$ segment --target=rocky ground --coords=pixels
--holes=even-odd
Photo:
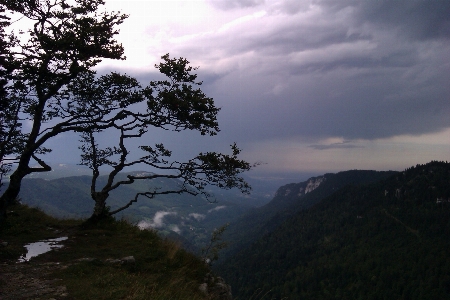
[[[209,270],[200,260],[196,266],[194,259],[185,253],[179,252],[180,248],[177,244],[159,239],[154,233],[138,231],[128,223],[113,221],[92,228],[88,226],[80,227],[79,222],[55,220],[44,215],[39,211],[25,207],[18,206],[9,215],[8,223],[0,230],[0,300],[8,300],[35,299],[50,300],[97,299],[99,295],[103,295],[103,287],[107,284],[114,283],[115,289],[109,293],[117,299],[117,295],[131,295],[130,298],[141,299],[147,295],[149,299],[171,299],[173,294],[175,299],[189,299],[192,294],[194,299],[231,299],[231,289],[222,279],[209,275],[196,288],[191,282],[198,282],[197,274],[186,268],[198,268],[198,272],[205,272]],[[51,251],[38,255],[47,248],[42,243],[56,240],[60,240]],[[129,271],[135,269],[136,263],[135,256],[140,260],[139,268],[146,271],[137,279],[135,273]],[[169,283],[159,289],[158,279]],[[90,270],[88,279],[81,270]],[[180,287],[180,279],[185,280],[183,276],[189,279]],[[145,260],[147,256],[153,258],[149,261]],[[29,247],[30,242],[36,245]],[[86,290],[92,284],[93,288]]]
[[[68,294],[65,286],[61,284],[61,280],[52,278],[50,275],[57,270],[65,267],[63,264],[53,262],[37,263],[31,261],[29,262],[19,263],[12,261],[8,262],[4,262],[0,264],[0,280],[2,283],[0,293],[0,299],[3,300],[36,299],[68,299]]]

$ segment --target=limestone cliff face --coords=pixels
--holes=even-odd
[[[337,173],[329,173],[319,176],[310,178],[304,182],[287,184],[278,189],[273,200],[266,205],[266,208],[274,211],[287,210],[291,211],[305,209],[317,203],[325,197],[330,195],[341,188],[347,185],[352,185],[365,184],[379,180],[398,173],[397,172],[389,171],[384,172],[368,170],[350,170]]]
[[[320,186],[322,182],[323,182],[327,179],[324,177],[318,177],[314,179],[310,179],[307,183],[307,185],[305,189],[304,194],[311,192]]]
[[[295,184],[290,184],[283,186],[279,188],[275,195],[275,197],[285,197],[289,196],[293,193],[296,193],[297,196],[302,196],[310,192],[311,192],[320,186],[326,179],[323,175],[319,177],[313,177],[304,182]]]

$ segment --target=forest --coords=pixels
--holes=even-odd
[[[351,170],[314,177],[280,187],[272,201],[254,195],[246,173],[260,167],[260,174],[293,174],[354,167],[403,168],[417,155],[421,160],[448,157],[448,119],[446,69],[450,5],[442,3],[359,2],[320,1],[300,7],[292,1],[204,1],[209,10],[186,9],[181,5],[160,14],[159,26],[138,31],[155,19],[153,7],[144,14],[145,20],[134,24],[127,12],[110,8],[111,0],[0,0],[0,261],[0,298],[17,299],[11,292],[24,290],[18,286],[53,263],[52,280],[63,282],[73,299],[115,299],[125,299],[194,299],[215,299],[217,283],[226,289],[227,300],[231,300],[230,283],[237,299],[450,299],[449,211],[450,207],[450,163],[434,161],[399,171]],[[55,238],[67,240],[61,250],[16,267],[28,244]],[[47,180],[33,176],[54,171],[50,164],[74,161],[90,170],[88,175]],[[126,41],[145,41],[168,49],[144,45],[144,55],[125,51]],[[133,266],[110,266],[107,261],[133,257]],[[182,16],[187,15],[197,23],[191,29]],[[198,253],[206,243],[207,254],[197,256],[185,250]],[[226,279],[227,284],[210,273],[211,269]],[[139,65],[131,68],[131,61],[138,61]],[[141,46],[133,42],[130,50]]]
[[[233,287],[234,294],[240,299],[249,299],[257,295],[268,295],[277,299],[447,299],[450,295],[450,255],[448,251],[450,244],[448,237],[450,233],[449,213],[450,209],[450,163],[432,162],[425,165],[418,165],[378,182],[366,185],[351,185],[339,190],[308,209],[301,211],[267,234],[219,266],[220,272]]]

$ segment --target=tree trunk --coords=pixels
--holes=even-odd
[[[108,209],[106,205],[106,199],[108,198],[109,194],[105,192],[93,192],[91,195],[93,199],[95,202],[93,213],[89,219],[87,220],[95,223],[110,216]]]
[[[22,180],[25,176],[29,174],[29,170],[28,165],[29,159],[21,159],[17,168],[11,176],[8,187],[0,198],[0,223],[6,218],[6,211],[8,207],[16,203],[20,192],[21,184]]]
[[[6,216],[6,211],[7,207],[15,203],[20,192],[21,184],[23,178],[32,172],[32,169],[30,169],[29,164],[35,150],[40,146],[35,144],[37,139],[39,135],[40,128],[41,126],[46,99],[42,100],[39,100],[39,105],[36,106],[35,111],[32,129],[28,137],[24,151],[21,154],[19,162],[17,168],[10,177],[10,181],[8,187],[4,193],[0,198],[0,220]],[[39,160],[37,161],[42,165]]]

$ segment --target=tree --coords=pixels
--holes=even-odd
[[[41,159],[37,155],[50,152],[43,146],[49,139],[67,131],[83,131],[86,127],[86,121],[83,117],[72,112],[67,113],[66,106],[68,102],[64,97],[66,86],[82,74],[91,72],[91,68],[100,62],[102,58],[123,59],[123,47],[113,39],[118,32],[115,27],[123,22],[127,16],[119,13],[98,12],[99,6],[105,3],[101,0],[74,0],[69,3],[65,0],[26,0],[24,1],[2,1],[2,7],[19,20],[25,18],[33,21],[33,27],[25,31],[9,35],[6,40],[6,59],[8,63],[8,80],[3,84],[4,95],[1,99],[1,107],[11,107],[15,114],[1,120],[2,136],[1,151],[2,155],[14,155],[17,168],[11,175],[8,187],[0,198],[0,219],[5,216],[6,207],[14,202],[19,193],[22,179],[29,173],[48,171],[52,169]],[[20,127],[19,117],[31,121],[31,130],[24,132]],[[32,158],[41,166],[36,168],[29,167]],[[15,138],[7,138],[11,132],[22,130]]]
[[[2,120],[2,124],[15,131],[14,137],[1,145],[3,152],[14,158],[17,167],[10,177],[10,184],[0,199],[0,218],[5,214],[7,206],[14,202],[19,193],[22,179],[29,173],[51,171],[50,167],[39,156],[52,150],[44,146],[49,139],[66,132],[79,132],[82,137],[82,162],[93,170],[91,193],[96,203],[92,219],[98,219],[112,213],[107,211],[106,200],[112,190],[123,184],[130,184],[138,178],[130,177],[128,181],[113,183],[115,176],[126,167],[142,163],[164,172],[173,172],[165,178],[178,178],[182,181],[180,190],[170,192],[202,193],[205,185],[214,184],[222,188],[238,187],[245,193],[250,187],[238,174],[251,168],[249,164],[236,158],[240,151],[234,144],[232,156],[209,152],[200,154],[186,163],[167,160],[171,153],[160,144],[140,147],[147,155],[132,162],[127,161],[129,152],[125,141],[132,138],[140,138],[152,127],[176,131],[195,130],[204,135],[215,135],[219,130],[216,116],[219,110],[215,107],[213,99],[208,97],[198,87],[202,82],[196,82],[197,75],[191,73],[197,69],[190,66],[186,58],[171,59],[168,54],[162,57],[163,62],[156,66],[168,80],[154,81],[143,88],[135,78],[114,72],[99,77],[92,68],[103,58],[123,59],[123,47],[113,39],[118,32],[115,27],[121,24],[127,16],[119,13],[97,13],[98,7],[105,3],[101,0],[75,0],[69,4],[64,0],[28,0],[23,2],[6,1],[7,9],[34,21],[34,27],[21,35],[27,37],[9,36],[7,57],[12,67],[6,88],[7,94],[1,103],[11,103],[15,113],[7,122]],[[95,140],[96,135],[112,129],[120,133],[118,146],[100,149]],[[108,182],[101,190],[97,190],[96,181],[99,175],[99,168],[104,165],[113,167]],[[21,118],[32,122],[32,129],[26,133],[20,125]],[[157,196],[162,191],[149,191],[135,196]],[[29,167],[32,159],[41,167]]]
[[[20,84],[12,85],[8,85],[12,78],[16,65],[9,55],[9,47],[13,44],[5,32],[5,27],[10,26],[10,18],[6,16],[6,9],[3,3],[0,7],[0,96],[0,187],[3,186],[3,178],[11,169],[13,159],[9,156],[19,151],[19,148],[23,141],[24,137],[20,130],[21,126],[19,116],[19,112],[22,105],[23,93],[23,88]]]
[[[203,261],[210,265],[211,265],[213,261],[217,261],[219,258],[219,251],[227,247],[227,243],[222,241],[222,236],[224,232],[229,225],[228,223],[216,229],[212,232],[211,238],[209,242],[202,250],[202,257]]]
[[[76,102],[87,104],[79,110],[93,109],[111,114],[120,116],[111,127],[118,132],[118,145],[113,147],[100,148],[95,137],[103,131],[99,126],[92,126],[81,134],[82,164],[92,169],[91,195],[95,203],[91,220],[97,220],[117,213],[129,207],[141,197],[153,198],[158,195],[188,193],[194,195],[202,194],[209,198],[211,196],[203,189],[209,184],[225,189],[236,188],[247,194],[251,188],[239,174],[251,169],[252,165],[237,158],[240,151],[236,145],[232,145],[232,155],[227,155],[213,152],[201,153],[186,162],[170,161],[172,152],[165,148],[163,144],[157,144],[153,146],[143,145],[139,148],[145,155],[138,159],[127,161],[130,151],[125,142],[130,139],[141,139],[150,127],[176,131],[197,130],[203,135],[216,135],[219,130],[216,116],[219,111],[214,105],[213,99],[206,96],[198,87],[202,83],[196,81],[197,75],[192,73],[197,69],[190,66],[185,58],[171,59],[167,54],[162,56],[163,62],[155,66],[163,74],[167,76],[168,80],[151,82],[147,87],[142,88],[136,80],[128,76],[114,73],[96,78],[92,74],[87,78],[76,80],[70,87],[70,99],[84,99]],[[125,205],[113,211],[109,210],[106,202],[110,192],[122,185],[132,184],[137,180],[152,180],[162,178],[179,179],[179,188],[165,190],[157,189],[138,193]],[[127,180],[114,182],[115,176],[125,168],[141,164],[159,172],[136,176],[129,175]],[[106,183],[101,189],[96,188],[101,166],[109,166],[111,170]]]
[[[9,144],[8,141],[12,136],[11,130],[9,130],[8,122],[7,118],[9,115],[7,111],[8,107],[6,102],[7,96],[6,86],[8,81],[7,77],[8,73],[7,60],[8,44],[6,41],[6,35],[4,29],[6,27],[10,24],[9,19],[5,14],[6,10],[3,5],[0,5],[0,189],[3,184],[3,178],[10,170],[11,164],[5,161],[6,156],[9,151],[6,145]]]

